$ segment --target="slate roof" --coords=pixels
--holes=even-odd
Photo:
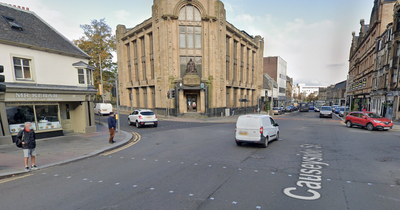
[[[43,20],[33,12],[20,9],[1,3],[0,4],[0,43],[17,46],[26,47],[39,50],[81,58],[90,59],[90,56],[88,55],[76,46],[70,41]],[[3,16],[15,19],[15,21],[23,28],[23,32],[12,28],[11,27]]]

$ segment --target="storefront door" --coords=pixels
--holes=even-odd
[[[186,111],[191,112],[197,112],[197,105],[198,107],[197,99],[197,95],[187,95],[187,104],[188,110]]]
[[[66,132],[74,132],[74,130],[71,123],[70,108],[70,104],[66,104],[62,103],[64,104],[60,104],[61,118],[62,127],[65,133]]]

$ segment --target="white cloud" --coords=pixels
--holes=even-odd
[[[125,21],[129,19],[127,18],[129,18],[131,14],[127,11],[122,9],[114,12],[115,18],[116,16],[119,21]]]

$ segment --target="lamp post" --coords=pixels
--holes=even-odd
[[[102,55],[99,55],[100,67],[100,73],[101,85],[101,89],[102,103],[104,103],[104,97],[103,86],[102,71],[101,56]]]

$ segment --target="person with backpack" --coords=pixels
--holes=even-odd
[[[37,166],[35,165],[36,149],[36,139],[35,134],[33,129],[31,129],[31,123],[29,122],[25,122],[23,130],[19,131],[16,137],[16,146],[22,148],[24,155],[25,171],[30,171],[30,169],[28,165],[29,157],[31,157],[31,169],[36,170]]]

